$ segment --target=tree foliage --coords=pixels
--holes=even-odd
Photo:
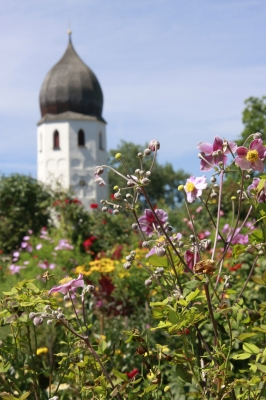
[[[147,192],[151,201],[153,202],[163,200],[168,206],[173,207],[176,202],[182,202],[182,196],[177,188],[189,175],[181,169],[175,171],[171,163],[166,163],[162,165],[156,162],[152,170],[151,181],[147,187]],[[121,153],[124,164],[126,165],[130,174],[134,174],[134,171],[140,167],[140,162],[137,154],[143,151],[143,146],[122,140],[117,149],[110,150],[109,165],[117,170],[122,174],[127,175],[127,172],[119,159],[116,159],[115,156],[117,153]],[[111,194],[115,185],[121,185],[121,187],[125,186],[125,181],[112,171],[109,174],[109,189]],[[149,170],[152,160],[153,153],[148,157],[143,158],[143,168],[145,171]]]
[[[46,226],[50,217],[49,206],[51,199],[51,192],[35,179],[29,176],[14,174],[10,176],[2,176],[0,180],[0,249],[5,252],[10,252],[19,242],[26,233],[30,229],[37,233],[42,227]]]
[[[263,142],[266,140],[266,96],[262,96],[261,98],[253,97],[249,97],[245,102],[246,107],[245,108],[242,115],[242,121],[244,125],[244,129],[241,134],[241,138],[238,142],[239,145],[241,145],[245,139],[246,140],[248,136],[259,131],[262,135]]]

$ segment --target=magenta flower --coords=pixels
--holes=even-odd
[[[153,234],[160,226],[157,221],[152,211],[148,209],[145,209],[144,213],[145,214],[138,219],[142,231],[146,233],[148,236],[152,236]],[[159,220],[162,225],[167,221],[168,217],[168,215],[164,210],[160,209],[156,209],[155,212]]]
[[[185,251],[184,255],[184,259],[187,265],[187,268],[191,270],[192,272],[194,266],[200,259],[198,252],[197,251],[196,258],[195,263],[194,261],[194,252],[193,252],[189,249]],[[186,270],[185,271],[186,273]]]
[[[40,250],[42,248],[42,244],[40,243],[36,245],[36,250]]]
[[[20,273],[20,270],[26,267],[22,266],[20,266],[13,264],[9,267],[9,269],[12,275],[18,273]]]
[[[84,283],[83,276],[82,274],[79,274],[78,278],[74,279],[70,278],[72,277],[67,277],[58,282],[62,284],[58,286],[53,288],[49,291],[49,294],[56,292],[59,292],[65,295],[66,293],[67,295],[69,291],[75,292],[78,287],[84,287]]]
[[[251,168],[260,172],[264,172],[264,158],[266,154],[266,148],[263,144],[262,140],[260,139],[255,139],[250,143],[249,150],[245,147],[241,146],[236,149],[236,152],[237,156],[235,160],[236,165],[238,165],[242,170],[246,170]]]
[[[61,239],[59,242],[58,246],[55,247],[54,250],[73,250],[73,245],[69,244],[67,240],[65,239]]]
[[[201,151],[201,155],[203,158],[200,162],[200,169],[204,171],[208,171],[212,169],[213,165],[217,165],[220,161],[225,165],[227,161],[227,157],[225,154],[235,153],[237,147],[236,143],[232,142],[228,142],[216,136],[214,140],[213,144],[205,142],[200,142],[197,147]]]
[[[207,187],[206,177],[205,176],[194,178],[196,177],[192,176],[187,180],[185,187],[184,185],[184,189],[187,195],[187,201],[192,204],[195,200],[197,196],[198,197],[202,195],[202,190],[206,189]]]

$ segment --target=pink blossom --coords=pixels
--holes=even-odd
[[[36,245],[36,250],[40,250],[42,248],[42,244],[41,243]]]
[[[138,220],[141,227],[141,230],[147,234],[148,236],[152,236],[155,230],[157,230],[160,226],[157,221],[155,217],[153,212],[149,209],[145,209],[144,213],[145,214],[138,219]],[[155,212],[159,220],[162,225],[167,221],[168,217],[168,215],[164,210],[160,209],[156,209]]]
[[[202,211],[203,207],[201,206],[199,206],[196,210],[197,213],[200,213]]]
[[[236,149],[236,152],[237,156],[235,160],[236,165],[238,165],[242,170],[246,170],[252,168],[252,169],[261,172],[265,171],[264,170],[264,159],[266,151],[266,147],[263,144],[262,140],[260,139],[255,139],[250,143],[249,150],[245,147],[241,146]]]
[[[237,147],[236,143],[232,142],[228,142],[217,136],[214,139],[213,144],[205,142],[200,142],[197,147],[201,151],[201,155],[203,158],[200,162],[200,169],[204,171],[208,171],[212,169],[213,165],[217,165],[220,161],[225,165],[227,161],[227,157],[226,154],[234,153]]]
[[[72,279],[69,277],[67,277],[63,279],[59,282],[62,284],[58,286],[53,288],[49,291],[49,294],[56,292],[59,292],[63,294],[67,294],[70,291],[74,292],[76,291],[78,287],[84,287],[84,283],[83,276],[82,274],[79,274],[78,278],[74,279]]]
[[[206,189],[207,187],[206,177],[205,176],[194,178],[196,177],[192,176],[187,180],[185,187],[184,188],[186,192],[187,196],[187,201],[190,203],[194,202],[196,198],[202,195],[202,190]]]
[[[16,264],[12,264],[9,268],[10,271],[12,275],[16,273],[19,273],[21,269],[25,268],[26,267],[15,265]]]

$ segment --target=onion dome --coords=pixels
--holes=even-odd
[[[69,42],[66,50],[63,56],[60,60],[48,73],[43,82],[40,93],[40,105],[42,117],[48,114],[60,114],[69,111],[89,116],[94,116],[102,121],[103,94],[99,83],[95,75],[92,71],[80,58],[77,54],[72,44],[70,34],[69,36]]]

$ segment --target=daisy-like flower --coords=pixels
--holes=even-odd
[[[147,234],[147,236],[152,236],[155,230],[157,230],[160,226],[157,221],[152,211],[148,209],[145,209],[144,213],[145,214],[138,219],[138,220],[141,227],[141,230]],[[156,209],[155,212],[158,218],[162,225],[167,221],[168,217],[168,215],[164,210],[160,209]]]
[[[65,295],[66,293],[67,295],[69,291],[75,292],[78,287],[84,287],[84,283],[83,276],[82,274],[79,274],[78,278],[74,279],[70,278],[72,277],[67,277],[63,279],[58,283],[62,284],[58,286],[53,288],[49,291],[49,294],[51,294],[55,292],[59,292]]]
[[[205,176],[194,178],[196,177],[192,176],[191,177],[187,179],[186,185],[184,187],[187,197],[187,201],[192,204],[195,200],[197,196],[198,197],[202,195],[202,190],[206,189],[207,187],[206,177]]]
[[[202,157],[200,163],[200,169],[203,171],[208,171],[212,169],[213,165],[217,165],[220,161],[225,165],[227,161],[227,157],[226,154],[234,153],[237,147],[236,143],[227,141],[220,138],[217,135],[214,139],[213,144],[205,142],[200,142],[197,147],[201,152]]]
[[[246,170],[251,168],[260,172],[264,172],[264,158],[266,154],[266,148],[263,144],[262,140],[260,139],[254,139],[250,144],[249,149],[243,146],[238,147],[236,150],[237,158],[236,156],[235,162],[242,170]]]

